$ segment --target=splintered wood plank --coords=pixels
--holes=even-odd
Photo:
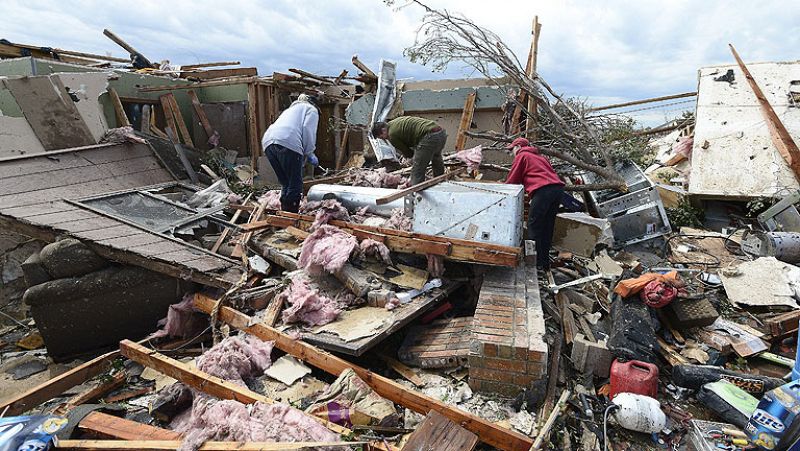
[[[3,400],[0,404],[0,412],[5,412],[6,416],[19,415],[59,395],[65,391],[90,379],[108,370],[107,363],[119,356],[119,351],[113,351],[91,360],[16,396]]]
[[[464,107],[456,137],[455,149],[456,151],[463,150],[467,139],[466,132],[470,129],[475,111],[475,106],[477,95],[477,90],[474,90],[468,94],[466,98]]]
[[[129,340],[122,340],[120,344],[120,352],[126,357],[175,379],[191,387],[217,398],[234,400],[247,404],[252,404],[258,401],[269,404],[275,404],[274,400],[233,383],[211,375],[189,365],[161,354]],[[337,434],[352,434],[352,431],[346,428],[311,415],[305,414],[309,418],[313,419]]]
[[[173,94],[168,94],[168,100],[171,105],[172,111],[174,115],[178,130],[183,138],[185,144],[191,147],[194,147],[194,145],[184,119],[180,110],[180,108]]]
[[[121,418],[100,412],[95,411],[90,413],[78,424],[77,428],[83,432],[105,438],[110,438],[122,440],[180,440],[182,435],[173,431],[144,424]]]
[[[452,451],[468,451],[472,450],[477,446],[478,440],[478,436],[451,421],[438,412],[431,410],[409,439],[403,449],[412,451],[421,450]]]
[[[162,108],[163,114],[167,123],[167,127],[171,130],[174,135],[173,136],[177,141],[178,137],[178,131],[176,122],[174,114],[172,109],[172,105],[169,99],[173,95],[170,93],[166,94],[162,94],[159,98]]]
[[[98,435],[102,437],[112,438],[122,440],[180,440],[182,435],[173,431],[144,424],[121,418],[100,412],[94,411],[81,420],[77,427],[81,431]]]
[[[219,311],[219,319],[233,327],[246,332],[266,341],[274,341],[277,348],[324,371],[337,376],[347,369],[351,369],[369,386],[379,395],[416,412],[426,414],[431,411],[437,411],[455,423],[478,435],[481,441],[505,451],[527,451],[533,443],[531,438],[488,421],[431,397],[407,388],[393,380],[389,379],[304,342],[295,339],[286,334],[266,325],[257,323],[249,316],[229,307],[222,306]],[[209,315],[217,304],[216,300],[200,294],[196,294],[194,300],[195,307]]]
[[[113,106],[117,123],[117,127],[131,126],[130,122],[126,114],[120,98],[116,90],[112,87],[108,87],[107,90]]]

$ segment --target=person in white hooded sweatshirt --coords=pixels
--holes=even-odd
[[[277,119],[267,130],[262,139],[262,147],[282,186],[280,201],[282,211],[298,212],[302,195],[303,177],[303,169],[306,161],[316,167],[319,163],[315,153],[316,139],[319,115],[316,105],[319,98],[302,93],[292,105],[282,112]]]

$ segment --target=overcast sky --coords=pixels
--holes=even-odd
[[[257,66],[261,75],[294,67],[333,76],[345,68],[354,73],[350,58],[356,52],[370,67],[376,67],[381,57],[398,61],[398,77],[419,79],[472,77],[476,74],[456,65],[443,73],[432,73],[429,68],[412,64],[402,57],[403,49],[412,44],[423,13],[415,4],[404,8],[389,7],[379,0],[326,0],[126,1],[104,0],[67,1],[3,0],[0,18],[0,37],[14,42],[126,57],[125,52],[102,34],[103,28],[109,28],[152,60],[168,59],[177,65],[237,59],[247,66]],[[702,66],[734,62],[726,44],[733,43],[746,62],[800,60],[800,1],[638,1],[428,0],[430,6],[459,12],[498,34],[524,62],[529,48],[531,20],[537,14],[542,25],[538,68],[541,75],[558,91],[570,96],[586,97],[598,105],[696,90],[696,70]],[[643,122],[656,126],[688,105],[682,104],[636,113]]]

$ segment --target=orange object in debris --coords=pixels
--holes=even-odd
[[[672,271],[666,274],[650,273],[646,273],[634,279],[626,279],[619,282],[615,288],[614,292],[625,298],[638,293],[643,290],[647,284],[655,280],[670,283],[676,282],[680,280],[677,271]]]
[[[650,363],[634,360],[625,362],[621,362],[615,359],[612,364],[610,374],[610,389],[609,398],[613,399],[618,394],[623,392],[632,393],[648,396],[655,399],[658,392],[658,382],[659,370],[657,366]]]

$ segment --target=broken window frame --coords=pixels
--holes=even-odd
[[[199,210],[152,193],[169,188],[179,188],[194,192],[200,191],[199,187],[191,184],[180,182],[167,182],[164,183],[88,196],[73,200],[69,199],[64,199],[67,203],[94,213],[120,222],[143,231],[155,234],[163,238],[233,263],[240,264],[241,262],[183,240],[173,235],[174,231],[179,228],[196,221],[205,220],[213,222],[234,232],[242,232],[241,228],[237,225],[226,220],[212,216],[223,210],[228,205],[223,205]],[[159,228],[149,228],[124,216],[95,207],[86,203],[95,200],[99,200],[132,193],[137,193],[156,201],[171,205],[182,210],[194,213],[189,216],[179,219]]]

